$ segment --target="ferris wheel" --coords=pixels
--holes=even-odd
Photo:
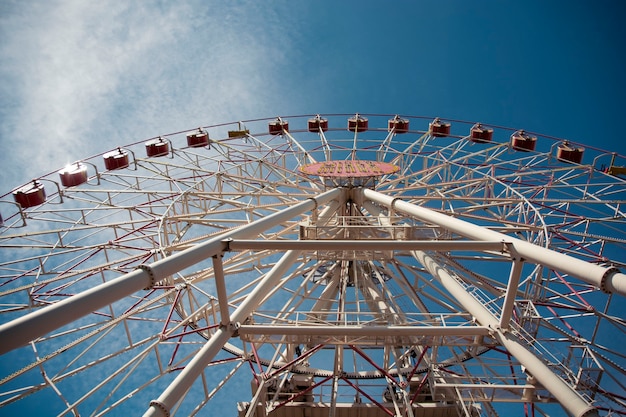
[[[617,154],[538,134],[486,124],[414,116],[337,114],[278,117],[212,125],[124,144],[16,188],[0,198],[0,415],[19,415],[36,406],[40,415],[136,415],[140,409],[148,416],[223,414],[245,416],[469,416],[626,415],[626,278],[624,274],[626,241],[626,160]]]

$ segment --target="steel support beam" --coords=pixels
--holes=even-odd
[[[502,241],[511,242],[518,254],[526,261],[530,261],[567,274],[595,286],[608,293],[615,293],[626,297],[626,275],[620,272],[616,268],[599,266],[559,252],[479,226],[451,216],[392,197],[370,189],[355,189],[354,192],[362,192],[365,198],[389,208],[393,212],[399,212],[427,223],[436,225],[468,238],[483,241]]]
[[[506,242],[500,241],[442,241],[420,240],[242,240],[238,239],[225,241],[228,251],[261,250],[277,250],[282,251],[292,249],[304,251],[327,250],[402,250],[406,251],[417,250],[450,251],[496,251],[502,253],[506,250]]]
[[[513,260],[504,301],[500,319],[500,327],[506,329],[509,327],[513,311],[514,305],[523,267],[523,261],[517,257],[513,257]]]
[[[435,259],[423,252],[415,251],[414,256],[435,279],[471,314],[475,317],[477,322],[481,325],[492,329],[494,338],[514,357],[526,368],[527,372],[536,378],[539,383],[553,395],[566,410],[576,417],[589,417],[598,416],[597,410],[589,404],[570,386],[561,379],[536,356],[530,351],[510,332],[505,332],[500,329],[498,319],[477,300],[465,290],[463,286],[440,265]]]
[[[340,189],[332,189],[315,197],[309,198],[292,206],[236,229],[226,232],[207,241],[148,265],[142,265],[139,269],[85,291],[54,304],[37,310],[0,326],[0,355],[19,347],[60,327],[136,292],[152,286],[156,283],[182,270],[224,251],[224,240],[228,239],[256,237],[264,231],[294,217],[340,198],[344,191]]]
[[[288,251],[283,256],[266,275],[231,315],[232,321],[228,326],[221,326],[209,339],[189,363],[159,397],[150,403],[150,408],[145,412],[144,417],[167,416],[174,405],[181,400],[212,359],[222,348],[237,330],[239,322],[244,321],[266,296],[279,282],[282,277],[298,258],[301,252],[296,251]]]
[[[347,325],[333,326],[329,325],[323,326],[291,324],[291,325],[256,325],[241,325],[238,329],[239,334],[244,335],[248,334],[253,335],[303,335],[326,336],[348,336],[352,337],[367,336],[378,336],[382,337],[391,336],[470,336],[489,335],[491,328],[484,326],[382,326],[358,325],[351,326]]]
[[[213,271],[220,312],[220,322],[223,326],[227,325],[231,322],[228,303],[228,299],[223,268],[222,255],[213,255]]]

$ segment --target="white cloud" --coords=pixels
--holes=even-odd
[[[9,151],[0,156],[3,171],[0,175],[0,184],[4,192],[32,178],[57,169],[68,163],[115,147],[122,144],[203,124],[267,115],[269,104],[279,94],[280,69],[286,62],[290,41],[288,37],[290,24],[280,12],[255,3],[223,4],[219,2],[176,3],[146,2],[101,2],[61,1],[57,2],[24,3],[4,7],[0,24],[4,44],[0,47],[1,75],[5,83],[0,114],[0,145]]]

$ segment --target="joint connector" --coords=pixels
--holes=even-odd
[[[608,278],[617,273],[619,273],[619,269],[615,267],[609,267],[604,273],[601,279],[600,284],[600,288],[603,292],[607,293],[611,292],[608,287],[607,282]]]
[[[147,287],[143,289],[145,290],[149,290],[153,288],[155,286],[156,282],[156,278],[153,269],[148,265],[142,264],[137,267],[137,269],[139,269],[145,272],[149,275],[150,281],[150,285]]]
[[[228,239],[224,239],[222,242],[224,245],[223,252],[230,252],[231,250],[230,245],[233,240],[232,238],[226,238]],[[213,256],[216,257],[217,255]]]
[[[166,417],[170,417],[171,414],[164,404],[157,400],[153,400],[151,401],[150,402],[150,406],[157,408],[164,413],[162,414],[166,416]]]
[[[227,326],[228,330],[231,334],[232,337],[238,337],[238,331],[240,327],[240,323],[238,322],[229,322]]]

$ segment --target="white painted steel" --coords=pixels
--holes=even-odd
[[[527,369],[528,373],[536,378],[547,390],[551,392],[564,408],[577,417],[590,417],[598,415],[594,407],[586,402],[575,390],[556,375],[539,359],[530,351],[520,343],[514,335],[509,332],[504,332],[500,328],[498,319],[464,289],[455,278],[448,273],[445,268],[438,264],[435,259],[423,252],[415,251],[414,256],[461,304],[468,312],[474,316],[479,324],[491,328],[496,339]]]
[[[513,256],[511,271],[507,285],[506,293],[499,322],[500,327],[504,329],[508,328],[510,325],[515,301],[523,266],[523,261],[514,255]]]
[[[492,251],[504,254],[506,242],[498,241],[493,242],[481,241],[477,242],[471,241],[435,241],[413,240],[330,240],[248,240],[237,239],[224,241],[227,251],[261,250],[283,250],[294,249],[311,251],[320,250],[392,250],[396,251],[419,250],[452,251]]]
[[[24,345],[40,336],[71,322],[84,315],[94,311],[126,296],[151,285],[151,275],[145,270],[139,269],[121,277],[85,291],[80,294],[25,315],[7,323],[0,325],[0,355]]]
[[[309,198],[290,207],[237,229],[231,231],[151,264],[140,269],[49,306],[4,324],[0,325],[0,340],[7,341],[0,344],[0,354],[8,352],[32,340],[74,320],[155,283],[181,270],[225,251],[225,239],[252,237],[297,215],[308,211],[339,197],[343,191],[339,189],[332,189],[314,198]]]
[[[424,207],[420,207],[394,197],[385,195],[379,192],[369,189],[363,189],[364,197],[383,205],[396,212],[401,212],[425,222],[437,225],[460,235],[477,240],[511,242],[518,254],[525,260],[540,264],[572,276],[610,292],[614,292],[622,296],[626,296],[626,275],[613,268],[602,267],[546,248],[487,229],[448,215],[439,213]]]
[[[540,137],[534,152],[519,152],[506,143],[512,131],[496,127],[492,143],[474,143],[465,136],[472,125],[452,120],[453,135],[435,138],[427,131],[429,120],[411,116],[411,130],[403,135],[387,129],[388,115],[371,115],[369,132],[345,132],[345,115],[334,115],[327,133],[299,129],[308,118],[290,117],[292,131],[267,135],[267,120],[207,127],[213,139],[207,148],[185,148],[185,132],[166,135],[173,152],[166,158],[144,158],[144,140],[124,147],[134,155],[129,169],[101,170],[88,183],[51,193],[47,203],[19,211],[10,193],[0,199],[3,224],[0,230],[0,326],[25,317],[36,318],[28,325],[19,325],[21,339],[34,341],[3,356],[6,373],[0,376],[0,414],[22,415],[30,403],[43,403],[54,415],[132,415],[166,389],[170,396],[153,401],[154,408],[177,415],[253,414],[244,406],[253,394],[253,403],[277,416],[387,412],[375,405],[386,388],[399,393],[383,406],[399,415],[431,416],[478,412],[472,403],[480,402],[483,417],[524,414],[557,415],[565,412],[531,372],[545,372],[535,357],[602,413],[624,409],[625,362],[618,334],[623,333],[623,274],[609,268],[601,279],[596,270],[580,270],[592,284],[538,263],[553,252],[528,250],[528,257],[515,255],[519,239],[598,265],[624,267],[626,182],[600,169],[604,158],[588,148],[582,165],[564,163],[553,158],[554,138]],[[353,158],[397,165],[397,173],[361,181],[304,176],[298,168],[307,163]],[[229,312],[243,306],[285,250],[303,250],[288,272],[266,291],[234,337],[235,321]],[[505,240],[463,226],[464,236],[402,211],[403,200],[450,216],[435,221],[458,226],[458,219],[506,236]],[[455,296],[412,257],[410,251],[427,252],[464,290]],[[320,384],[304,402],[284,403],[304,379]],[[393,208],[365,197],[362,185],[398,200]],[[335,199],[323,203],[310,200],[336,184],[344,186]],[[276,220],[275,216],[305,200],[311,211]],[[425,386],[412,410],[403,410],[421,381]],[[243,233],[249,225],[270,219],[256,234]],[[201,349],[204,354],[191,369],[182,371]],[[573,415],[585,412],[585,406],[571,401]],[[246,388],[257,377],[265,381],[258,390]],[[561,403],[572,393],[556,386]],[[185,380],[167,388],[173,378],[186,373]],[[101,164],[101,154],[86,163]],[[78,315],[102,305],[94,314]],[[550,372],[542,380],[550,384]]]
[[[343,325],[333,326],[328,326],[320,325],[316,326],[295,324],[291,325],[255,325],[243,325],[239,326],[239,334],[262,335],[301,335],[332,336],[378,336],[382,337],[397,336],[473,336],[488,335],[492,328],[484,326],[421,326],[417,325],[409,326],[399,326],[395,325],[383,326],[374,326],[361,325],[347,326]]]
[[[167,416],[163,409],[169,410],[180,400],[203,371],[209,362],[223,347],[228,340],[237,329],[238,323],[244,320],[265,296],[277,283],[288,268],[292,266],[300,254],[298,251],[288,251],[265,276],[259,284],[234,311],[231,316],[232,322],[228,325],[220,328],[198,352],[185,368],[158,398],[154,401],[161,406],[151,405],[143,417],[156,416]]]
[[[228,298],[226,289],[224,273],[222,259],[222,255],[213,255],[213,271],[216,289],[220,311],[221,325],[226,327],[230,322],[230,313],[228,303]]]

